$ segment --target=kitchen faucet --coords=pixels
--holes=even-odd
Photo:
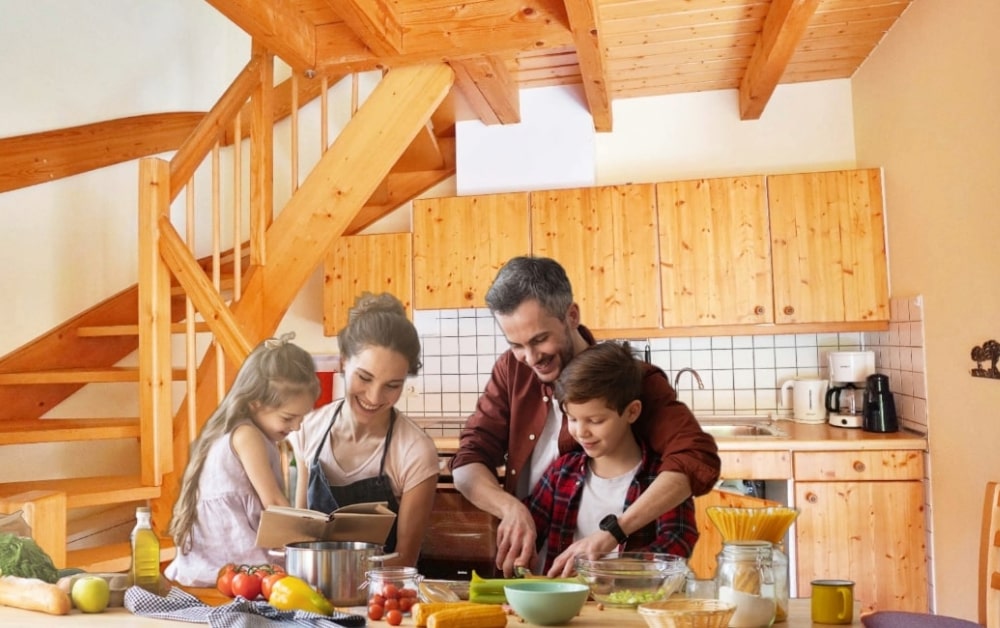
[[[676,391],[678,384],[679,380],[682,374],[686,372],[691,373],[698,385],[698,389],[704,389],[704,385],[702,380],[700,376],[696,370],[690,367],[685,367],[677,371],[674,380],[674,388]]]

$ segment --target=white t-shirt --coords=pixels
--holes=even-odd
[[[624,506],[628,489],[636,473],[641,465],[641,460],[635,467],[628,472],[612,478],[603,478],[596,475],[589,468],[585,480],[577,515],[576,530],[574,534],[574,542],[600,530],[599,523],[606,515],[611,514],[621,515],[624,511]]]
[[[337,400],[312,412],[305,417],[301,429],[288,437],[295,453],[298,472],[308,474],[318,448],[323,445],[319,460],[329,483],[335,486],[342,486],[378,475],[384,446],[384,439],[365,462],[349,472],[345,472],[334,458],[332,445],[327,428],[341,401]],[[390,445],[385,464],[385,473],[389,480],[397,500],[406,492],[430,477],[435,477],[439,474],[438,453],[431,437],[404,414],[397,411]],[[341,414],[336,421],[345,420]]]

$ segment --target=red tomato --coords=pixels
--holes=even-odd
[[[368,618],[376,621],[381,619],[383,616],[384,610],[383,606],[376,604],[370,604],[368,607]]]
[[[241,596],[249,600],[255,600],[261,593],[262,582],[260,577],[254,573],[240,572],[233,576],[232,581],[232,591],[234,595]]]
[[[383,588],[382,594],[387,600],[392,599],[399,599],[399,589],[396,585],[392,584],[386,584]]]
[[[235,597],[232,588],[232,581],[237,571],[235,564],[229,563],[220,569],[218,573],[216,587],[224,595],[228,597]]]
[[[402,622],[402,613],[398,610],[389,610],[385,615],[385,619],[386,623],[392,626],[399,626]]]
[[[399,610],[404,613],[410,612],[412,607],[415,602],[415,598],[409,597],[402,597],[399,601]]]
[[[398,599],[392,598],[390,599],[386,599],[384,607],[386,611],[394,610],[398,610],[400,607],[400,603]]]
[[[380,594],[373,594],[369,600],[369,604],[374,604],[380,606],[384,606],[385,602],[385,598]]]
[[[274,583],[288,575],[283,572],[274,572],[264,576],[261,580],[261,593],[266,600],[269,600]]]
[[[418,597],[418,593],[416,589],[408,588],[401,588],[400,591],[400,598],[414,598],[414,599]]]

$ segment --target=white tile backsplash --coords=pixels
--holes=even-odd
[[[653,363],[663,368],[672,384],[677,371],[687,366],[697,370],[706,388],[700,390],[690,374],[681,377],[677,395],[697,413],[728,411],[764,413],[778,410],[780,385],[794,377],[827,377],[826,352],[838,350],[875,350],[877,371],[888,374],[902,426],[922,432],[927,431],[922,312],[920,296],[891,299],[892,318],[888,332],[819,333],[742,336],[720,336],[632,339],[634,349],[650,345]],[[423,344],[423,370],[410,381],[413,391],[400,400],[400,408],[414,415],[465,415],[472,412],[498,355],[507,349],[507,343],[487,308],[471,310],[417,311],[413,317]]]

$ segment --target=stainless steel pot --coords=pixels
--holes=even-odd
[[[358,542],[308,541],[291,543],[285,546],[285,566],[288,574],[301,578],[316,588],[336,606],[359,606],[367,603],[367,592],[361,587],[366,581],[366,572],[372,568],[373,564],[394,557],[399,554],[383,554],[383,547],[378,544]]]

